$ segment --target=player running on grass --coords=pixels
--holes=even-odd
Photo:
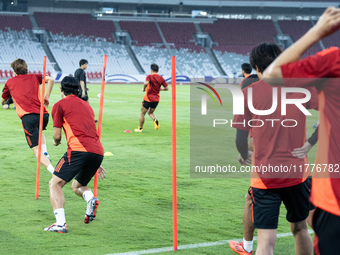
[[[1,101],[2,105],[6,104],[10,95],[12,96],[16,107],[16,112],[21,120],[27,142],[29,146],[38,158],[39,123],[40,121],[40,109],[41,105],[40,96],[40,85],[42,82],[42,74],[28,74],[27,63],[22,59],[17,59],[11,63],[11,65],[15,77],[8,79],[3,90]],[[44,100],[43,128],[45,131],[49,118],[49,114],[47,110],[49,103],[49,99],[54,83],[54,79],[49,76],[45,76],[45,82],[48,83]],[[41,163],[49,172],[53,173],[54,169],[49,159],[49,156],[47,152],[45,136],[42,133],[42,142],[41,149],[42,153],[41,158]]]
[[[307,226],[306,219],[309,214],[309,197],[310,179],[306,178],[311,175],[309,171],[288,172],[284,171],[265,172],[253,171],[251,177],[251,186],[249,190],[252,199],[251,203],[253,224],[258,230],[258,239],[257,254],[273,254],[276,238],[276,231],[278,223],[279,210],[282,200],[287,208],[287,219],[290,223],[295,240],[295,248],[296,254],[312,254],[312,245]],[[247,100],[245,100],[245,115],[235,115],[233,127],[237,128],[236,144],[244,162],[249,161],[249,157],[247,141],[248,133],[251,129],[253,137],[254,151],[252,166],[287,166],[304,167],[305,159],[296,158],[291,154],[294,149],[302,146],[305,142],[306,116],[294,106],[288,105],[286,115],[281,115],[281,97],[278,96],[277,109],[269,115],[258,115],[251,112],[248,107]],[[281,53],[281,49],[275,44],[261,44],[253,49],[250,57],[250,61],[253,67],[257,72],[260,80],[263,72],[272,61]],[[269,110],[272,105],[273,88],[262,80],[251,85],[242,91],[246,99],[251,88],[254,108],[258,110]],[[299,93],[290,93],[286,95],[291,100],[305,97]],[[307,108],[317,108],[317,100],[307,102]],[[261,125],[258,121],[267,119],[278,121]],[[296,120],[296,125],[291,123],[286,127],[280,124],[283,120],[287,123]],[[250,122],[255,126],[261,126],[253,128],[248,124],[241,124]],[[315,94],[311,91],[313,100]],[[240,254],[253,254],[249,249],[249,253]],[[278,90],[279,96],[282,91]]]
[[[55,147],[59,145],[61,141],[61,129],[63,126],[67,142],[68,147],[67,151],[58,163],[49,184],[50,188],[50,199],[56,220],[56,222],[43,230],[62,233],[67,233],[67,229],[64,208],[65,200],[62,188],[75,177],[72,183],[72,188],[75,194],[83,198],[87,203],[84,223],[89,223],[96,218],[96,212],[99,202],[94,196],[90,188],[86,186],[95,174],[97,170],[101,179],[105,177],[106,172],[101,165],[103,158],[103,148],[96,130],[94,119],[94,113],[90,105],[78,97],[79,83],[75,78],[66,76],[61,82],[61,91],[65,97],[53,105],[52,112],[54,131],[53,138]]]
[[[146,81],[144,83],[143,92],[147,91],[146,92],[142,104],[141,108],[141,112],[139,120],[139,125],[135,132],[143,132],[143,127],[145,119],[146,112],[154,121],[154,125],[156,130],[160,129],[159,128],[159,122],[154,112],[160,100],[160,91],[168,91],[168,85],[162,76],[158,75],[159,68],[157,64],[151,64],[151,74],[146,77]],[[163,89],[160,87],[163,86]]]
[[[316,255],[321,254],[339,254],[340,218],[340,175],[338,170],[340,159],[340,151],[339,147],[340,141],[339,131],[340,127],[340,90],[339,86],[340,70],[340,49],[335,47],[327,49],[305,59],[299,60],[308,49],[317,42],[339,30],[340,26],[340,8],[329,7],[323,14],[315,25],[304,35],[283,53],[276,61],[272,63],[264,73],[264,79],[268,78],[268,82],[277,85],[283,85],[281,80],[271,78],[310,78],[314,81],[313,83],[304,81],[294,86],[316,86],[319,92],[319,143],[315,163],[316,167],[322,165],[322,170],[318,169],[314,170],[311,195],[311,201],[317,207],[313,216],[313,227],[315,232],[314,245],[314,251]],[[332,79],[320,79],[315,84],[315,78],[334,78]],[[283,84],[286,86],[290,84]]]

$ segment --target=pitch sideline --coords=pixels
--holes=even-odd
[[[238,241],[239,242],[243,240],[241,239],[232,239],[230,240],[224,240],[213,242],[200,243],[194,244],[184,245],[180,245],[178,246],[178,250],[182,250],[198,248],[214,246],[224,245],[228,243],[232,240]],[[105,254],[108,255],[133,255],[152,254],[166,252],[173,251],[173,247],[164,247],[162,248],[157,248],[144,250],[127,252],[123,253],[117,253]],[[287,233],[283,233],[277,234],[277,238],[280,238],[292,236],[291,232]],[[312,232],[313,234],[313,230],[312,230],[307,231],[311,234]],[[257,240],[257,237],[254,237],[254,240]]]

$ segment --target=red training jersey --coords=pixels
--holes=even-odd
[[[9,97],[10,94],[14,101],[16,107],[16,111],[19,117],[21,118],[25,115],[33,113],[40,114],[41,101],[40,94],[41,94],[40,89],[40,85],[42,82],[42,75],[40,74],[37,75],[33,74],[26,74],[22,75],[18,75],[14,77],[9,79],[6,83],[3,91],[2,96],[6,101]],[[44,113],[48,113],[47,109],[44,106]]]
[[[273,113],[266,115],[260,115],[252,113],[248,106],[248,94],[250,89],[252,89],[252,95],[253,107],[257,110],[266,110],[271,109],[273,100],[273,91],[274,87],[261,80],[243,89],[244,99],[244,115],[234,115],[233,127],[251,132],[253,139],[252,174],[251,175],[251,187],[262,189],[270,189],[288,187],[302,183],[310,174],[310,170],[305,170],[304,164],[308,162],[308,158],[300,159],[292,156],[291,152],[296,148],[302,147],[306,139],[306,117],[295,105],[287,104],[286,111],[286,115],[282,115],[281,110],[281,88],[277,88],[277,108]],[[310,101],[303,105],[307,108],[317,108],[317,91],[311,91],[312,97]],[[286,97],[290,99],[299,98],[303,98],[306,96],[301,93],[287,93]],[[270,172],[263,170],[271,168]],[[274,167],[279,170],[274,172]]]
[[[59,128],[63,127],[67,141],[68,147],[68,154],[73,151],[89,152],[102,155],[104,154],[103,147],[99,139],[95,124],[94,114],[93,110],[89,104],[78,97],[74,95],[70,95],[54,104],[52,111],[53,123],[53,127]]]
[[[314,169],[312,185],[311,200],[314,205],[326,211],[335,215],[340,216],[340,171],[339,167],[340,161],[340,152],[339,148],[340,140],[339,132],[340,128],[340,98],[339,79],[328,79],[317,85],[319,92],[319,118],[318,147],[315,161],[315,165],[321,164],[319,169]],[[314,78],[318,77],[325,78],[340,78],[340,48],[332,47],[307,58],[302,60],[284,65],[281,67],[283,78]],[[300,86],[307,86],[316,85],[311,83],[301,82]]]
[[[160,100],[160,92],[161,86],[165,87],[169,86],[168,85],[162,76],[161,76],[157,74],[151,74],[146,77],[146,81],[150,82],[149,83],[147,86],[146,91],[146,93],[144,97],[144,100],[150,102],[159,102]]]

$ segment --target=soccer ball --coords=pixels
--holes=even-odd
[[[9,105],[8,104],[4,104],[3,107],[3,109],[8,109],[9,107]]]
[[[101,95],[102,94],[97,94],[97,96],[100,100]]]

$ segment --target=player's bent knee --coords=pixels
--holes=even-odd
[[[290,223],[291,227],[291,230],[293,234],[296,234],[300,232],[301,231],[308,231],[308,228],[306,220],[305,220],[298,222],[294,223]]]
[[[71,186],[73,191],[76,193],[79,187],[82,186],[78,181],[74,180],[73,181]]]

